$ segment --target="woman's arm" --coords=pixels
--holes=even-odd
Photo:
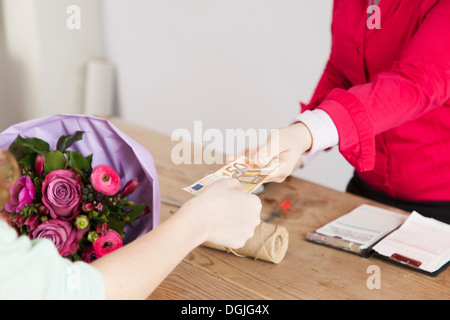
[[[450,28],[450,1],[446,0],[437,3],[429,12],[404,51],[400,59],[394,63],[390,71],[378,73],[371,82],[347,88],[342,87],[331,61],[317,89],[309,106],[304,106],[303,111],[312,108],[318,103],[317,109],[323,110],[332,120],[338,132],[339,150],[349,163],[361,171],[373,170],[375,160],[375,135],[393,128],[416,118],[433,109],[441,106],[450,99],[450,42],[446,33]],[[279,130],[278,136],[286,139],[278,154],[267,152],[267,143],[253,153],[269,154],[276,162],[281,158],[287,161],[287,164],[277,177],[277,181],[282,181],[297,167],[299,160],[312,138],[310,133],[300,123]],[[272,159],[263,159],[261,166],[265,165]],[[327,91],[331,85],[337,85],[332,91]]]
[[[191,250],[206,241],[232,248],[242,247],[253,234],[254,230],[260,221],[261,202],[257,196],[245,193],[240,190],[240,183],[234,179],[222,179],[207,188],[197,196],[186,203],[176,214],[142,237],[111,253],[90,263],[101,272],[105,283],[106,299],[145,299]]]
[[[380,72],[368,83],[354,86],[346,90],[338,88],[333,90],[326,96],[318,107],[326,112],[333,120],[339,133],[339,148],[343,156],[355,167],[361,171],[373,170],[375,160],[375,135],[396,127],[408,121],[416,119],[431,110],[441,106],[450,99],[450,41],[448,41],[448,30],[450,30],[450,0],[437,1],[435,6],[430,10],[409,42],[399,60],[395,62],[387,72]]]

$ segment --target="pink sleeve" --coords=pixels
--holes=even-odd
[[[415,119],[431,109],[441,106],[450,98],[450,42],[447,37],[450,29],[450,1],[440,1],[429,13],[404,51],[400,60],[394,63],[390,71],[377,74],[370,83],[355,86],[346,90],[338,88],[332,90],[324,99],[318,107],[328,113],[336,126],[339,133],[339,147],[342,154],[350,163],[361,171],[373,170],[375,159],[375,135],[398,126],[407,121]]]

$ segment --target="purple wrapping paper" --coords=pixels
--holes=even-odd
[[[159,224],[160,206],[160,193],[156,169],[151,155],[148,151],[109,122],[104,119],[83,115],[59,114],[31,120],[13,125],[0,134],[0,150],[7,150],[13,141],[20,135],[24,138],[39,138],[49,143],[51,151],[56,149],[56,143],[61,136],[72,134],[78,131],[84,131],[83,139],[77,142],[69,149],[73,151],[79,151],[85,156],[93,154],[92,166],[106,164],[114,168],[121,178],[122,188],[130,179],[137,178],[141,181],[138,188],[129,198],[137,203],[146,203],[152,209],[150,213],[136,220],[132,224],[126,226],[124,244],[128,243],[145,234]]]

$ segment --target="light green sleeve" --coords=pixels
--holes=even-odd
[[[49,239],[41,239],[31,240],[25,236],[18,237],[16,231],[4,221],[0,220],[0,299],[100,299],[105,299],[105,289],[102,276],[97,269],[84,262],[72,262],[60,256],[54,244]]]

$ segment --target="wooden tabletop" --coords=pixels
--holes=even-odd
[[[198,247],[186,256],[176,268],[149,297],[149,299],[236,300],[273,299],[277,300],[320,299],[450,299],[450,267],[436,277],[431,277],[375,257],[366,258],[305,241],[307,233],[350,211],[362,203],[367,203],[390,208],[366,199],[324,187],[298,178],[291,177],[281,184],[271,183],[266,186],[264,192],[260,196],[263,206],[261,217],[264,220],[281,200],[293,193],[301,196],[291,207],[286,214],[272,220],[271,223],[285,226],[289,232],[289,247],[285,257],[279,265],[246,257],[238,257],[228,253],[204,247]],[[163,198],[184,202],[193,196],[180,190],[221,167],[221,165],[190,164],[175,165],[171,160],[172,149],[179,141],[171,141],[170,137],[150,130],[135,126],[118,119],[111,119],[112,123],[150,151],[154,159],[157,170],[161,194]],[[368,289],[367,282],[372,273],[367,268],[373,265],[380,267],[380,289]],[[161,222],[172,215],[179,209],[173,205],[161,204]]]

